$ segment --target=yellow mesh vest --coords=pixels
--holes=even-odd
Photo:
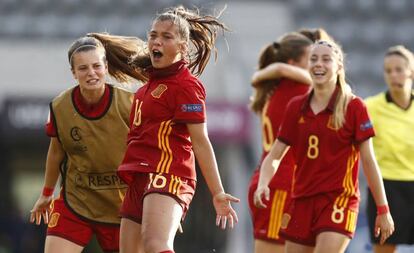
[[[95,119],[88,119],[79,114],[73,105],[72,96],[73,88],[66,91],[53,100],[52,106],[58,137],[66,154],[67,158],[62,167],[64,198],[66,203],[72,211],[88,220],[105,223],[120,224],[119,211],[127,186],[116,174],[117,168],[121,162],[126,148],[126,140],[129,129],[129,115],[132,103],[133,93],[111,86],[110,106],[102,117]]]

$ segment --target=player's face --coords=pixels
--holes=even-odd
[[[98,90],[103,88],[105,83],[105,77],[108,69],[106,61],[104,59],[104,53],[102,50],[92,49],[92,50],[76,52],[73,56],[72,61],[73,65],[72,72],[75,79],[77,79],[82,90],[90,90],[88,91]]]
[[[151,61],[154,68],[165,68],[181,59],[185,48],[185,42],[181,38],[178,32],[178,27],[170,21],[166,20],[167,21],[157,21],[153,23],[151,30],[148,35],[148,45]]]
[[[394,91],[399,92],[406,90],[410,91],[412,87],[412,78],[411,80],[413,74],[409,67],[407,60],[401,56],[397,55],[389,55],[384,58],[384,77],[390,91]]]
[[[309,67],[309,58],[311,47],[309,46],[304,48],[304,52],[303,54],[298,61],[295,62],[291,65],[294,65],[301,68],[306,69],[310,68]]]
[[[312,47],[310,57],[310,63],[309,67],[312,80],[314,85],[318,86],[319,85],[336,85],[337,76],[341,66],[338,63],[338,59],[333,50],[329,46],[321,44],[317,44]]]

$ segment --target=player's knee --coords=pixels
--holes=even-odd
[[[166,241],[162,239],[155,236],[143,236],[143,241],[144,251],[147,253],[158,253],[164,251],[169,248]]]

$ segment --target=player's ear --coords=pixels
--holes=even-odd
[[[343,64],[338,62],[338,67],[337,74],[338,74],[342,71],[343,67]]]
[[[187,54],[188,48],[188,43],[185,41],[181,41],[179,44],[179,49],[182,56],[183,54],[183,56]]]
[[[72,67],[71,69],[72,75],[75,80],[77,80],[77,76],[75,71]]]

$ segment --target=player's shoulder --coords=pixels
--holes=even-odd
[[[179,75],[177,75],[175,79],[174,88],[179,91],[192,90],[199,91],[197,92],[205,93],[205,89],[203,84],[200,79],[199,79],[193,75],[191,73],[189,70],[181,72]]]
[[[57,99],[69,94],[73,93],[71,92],[79,85],[75,85],[73,86],[72,86],[60,92],[54,99]]]
[[[185,68],[187,69],[185,69],[175,76],[175,81],[179,86],[183,87],[194,86],[198,86],[202,85],[202,82],[195,76],[191,73],[189,69]]]
[[[356,94],[352,94],[349,96],[351,96],[348,104],[348,108],[358,108],[365,107],[365,103],[363,99],[361,97],[354,95]]]
[[[78,85],[75,85],[61,92],[55,97],[53,98],[52,103],[52,104],[57,105],[61,103],[64,99],[71,98],[73,91],[77,86]]]

